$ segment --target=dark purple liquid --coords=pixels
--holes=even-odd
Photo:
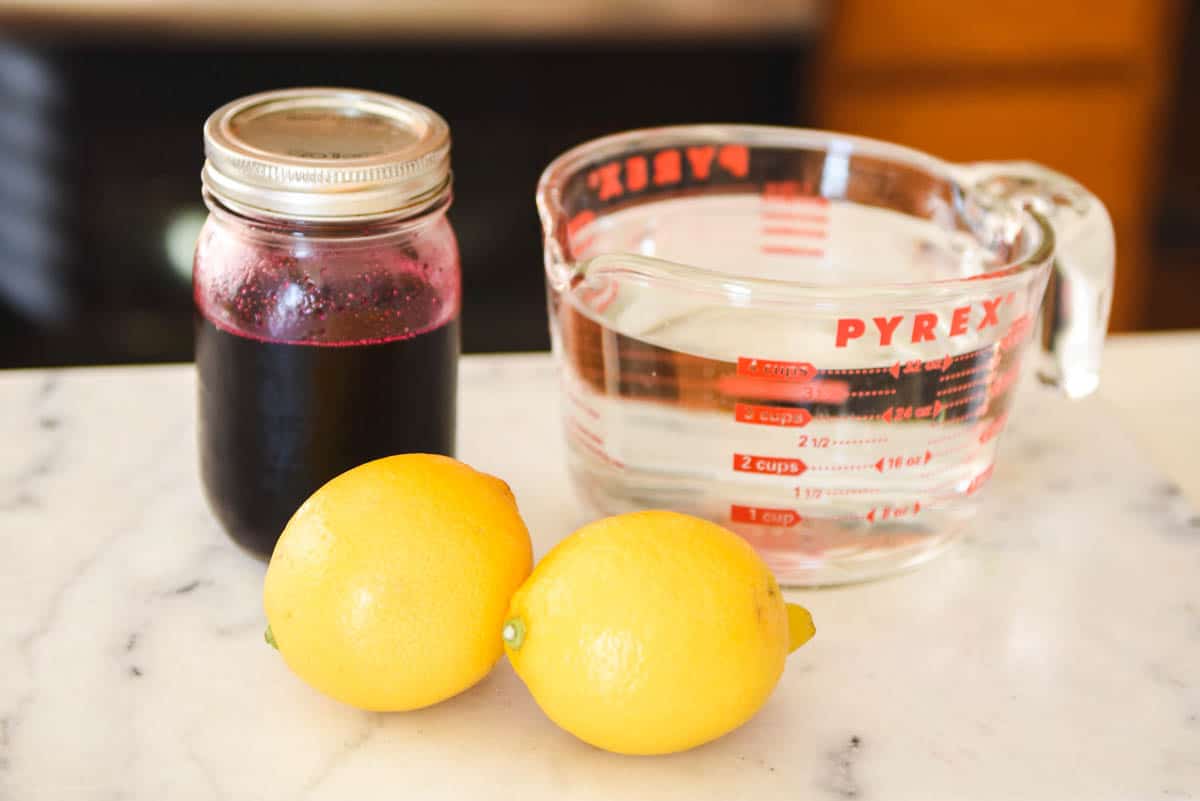
[[[404,452],[454,454],[456,367],[459,345],[458,319],[417,335],[380,343],[327,345],[274,343],[231,334],[198,315],[196,327],[196,358],[199,380],[199,438],[202,478],[211,507],[231,537],[248,550],[269,557],[280,533],[298,506],[316,489],[342,472],[373,459]]]

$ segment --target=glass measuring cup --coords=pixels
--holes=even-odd
[[[702,125],[634,131],[583,144],[558,158],[544,172],[536,194],[543,228],[553,350],[560,363],[569,469],[577,489],[601,513],[667,507],[721,521],[755,545],[785,584],[818,585],[866,579],[916,564],[934,555],[960,532],[989,476],[1026,350],[1040,319],[1040,377],[1076,398],[1096,388],[1113,278],[1113,231],[1107,212],[1096,198],[1065,177],[1031,163],[949,164],[914,150],[872,140],[818,131],[734,125]]]

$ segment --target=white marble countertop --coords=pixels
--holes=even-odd
[[[364,714],[324,699],[294,678],[262,639],[261,566],[230,545],[206,510],[197,482],[193,438],[193,372],[189,367],[0,372],[0,799],[458,799],[912,799],[1184,799],[1200,797],[1200,519],[1185,495],[1200,496],[1198,403],[1200,335],[1118,341],[1112,349],[1102,397],[1072,404],[1029,385],[1002,443],[998,465],[974,532],[948,554],[911,574],[851,588],[788,593],[813,609],[819,636],[794,656],[774,696],[756,719],[721,741],[665,759],[619,757],[584,746],[546,721],[504,662],[483,683],[454,700],[420,712],[392,715]],[[463,371],[461,457],[511,482],[541,552],[582,521],[565,480],[550,358],[535,356],[467,358]]]

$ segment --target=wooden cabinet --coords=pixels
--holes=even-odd
[[[1112,328],[1121,331],[1145,325],[1152,203],[1162,164],[1160,135],[1180,8],[1169,0],[1014,0],[986,3],[941,0],[844,0],[836,4],[816,73],[816,118],[820,126],[895,141],[956,161],[1022,158],[1037,161],[1075,177],[1108,204],[1117,231],[1118,257]]]

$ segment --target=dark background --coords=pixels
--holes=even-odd
[[[540,234],[533,197],[540,170],[559,153],[586,139],[623,129],[670,123],[741,120],[788,125],[794,121],[802,56],[793,45],[740,47],[680,46],[648,49],[446,46],[407,50],[359,43],[337,47],[224,48],[194,43],[169,49],[150,48],[135,41],[108,46],[7,45],[7,57],[27,72],[25,86],[4,82],[0,118],[22,116],[23,127],[39,127],[37,153],[0,146],[0,190],[16,184],[28,197],[0,194],[5,207],[22,206],[25,227],[41,233],[13,243],[0,226],[1,268],[18,273],[0,286],[0,366],[175,361],[191,359],[191,280],[171,260],[165,243],[173,223],[186,233],[203,219],[199,174],[203,160],[202,125],[209,112],[232,98],[272,88],[308,85],[356,86],[410,97],[437,109],[452,125],[455,198],[450,215],[460,241],[464,274],[463,344],[466,351],[534,350],[548,348]],[[2,181],[7,170],[33,173],[27,180]],[[12,261],[24,261],[28,268],[14,271]]]
[[[589,22],[571,18],[563,34],[481,36],[479,23],[464,37],[454,27],[414,40],[397,27],[385,32],[271,34],[267,19],[255,31],[181,28],[165,12],[148,23],[96,25],[48,2],[42,12],[11,13],[0,46],[0,367],[175,361],[191,359],[190,251],[204,215],[199,178],[203,157],[202,124],[211,110],[240,95],[286,86],[347,85],[394,93],[429,104],[452,124],[456,199],[450,215],[459,236],[464,272],[463,348],[469,352],[547,348],[540,234],[532,195],[542,167],[565,149],[599,135],[642,126],[713,121],[830,127],[920,146],[951,159],[1027,157],[1068,172],[1096,191],[1113,211],[1120,251],[1114,329],[1141,330],[1200,326],[1200,32],[1200,2],[1108,0],[970,6],[948,0],[840,0],[822,5],[829,13],[778,32],[769,24],[734,31],[727,9],[705,21],[683,0],[658,0],[634,8],[575,3],[625,27],[592,36]],[[747,0],[756,9],[799,20],[786,2]],[[638,12],[686,26],[627,25]],[[1040,8],[1049,31],[1029,30],[1027,11]],[[1023,45],[1013,34],[1044,37],[1041,45]],[[416,13],[397,0],[387,13]],[[1012,110],[997,126],[993,109]],[[894,20],[920,20],[901,30]]]

